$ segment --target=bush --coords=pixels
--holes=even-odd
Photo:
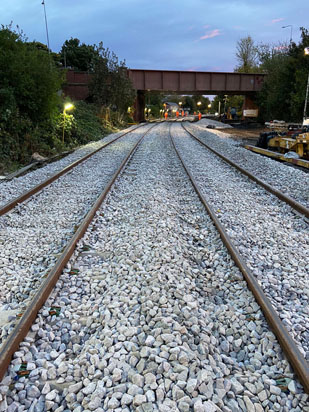
[[[74,137],[78,144],[84,144],[90,141],[95,141],[100,139],[108,133],[108,129],[104,127],[98,116],[98,107],[93,104],[88,103],[81,101],[76,103],[76,107],[74,111],[75,125],[72,132]]]

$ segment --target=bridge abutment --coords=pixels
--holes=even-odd
[[[140,122],[145,121],[145,92],[142,90],[137,90],[137,94],[136,99],[134,105],[134,119],[136,122]]]
[[[253,97],[252,95],[246,95],[244,96],[243,111],[244,115],[243,118],[246,117],[257,117],[259,109],[256,103],[254,102]]]

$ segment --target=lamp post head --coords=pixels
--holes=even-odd
[[[71,103],[67,103],[64,105],[64,109],[67,110],[72,110],[74,107],[75,106]]]
[[[292,35],[293,29],[293,25],[284,25],[286,26],[282,26],[282,28],[286,28],[290,27],[291,29],[290,38],[290,42],[292,42]]]

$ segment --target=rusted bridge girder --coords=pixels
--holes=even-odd
[[[199,94],[203,95],[208,94],[234,94],[245,95],[250,103],[250,109],[252,106],[252,102],[251,98],[256,92],[261,90],[265,75],[263,74],[256,74],[217,72],[198,72],[155,70],[150,70],[128,69],[128,75],[132,82],[133,86],[138,92],[135,104],[135,121],[144,121],[144,116],[145,100],[144,95],[145,91],[150,91],[167,92],[181,94]]]
[[[221,72],[176,71],[128,69],[127,73],[132,82],[133,86],[137,91],[137,98],[135,104],[135,120],[140,121],[144,120],[145,97],[144,95],[145,91],[152,91],[182,94],[199,94],[203,95],[208,94],[232,94],[245,95],[248,101],[249,108],[253,108],[251,99],[255,93],[261,90],[264,80],[265,74],[256,74]],[[67,72],[67,84],[64,88],[64,93],[78,100],[87,98],[88,94],[88,84],[91,78],[91,74],[75,72],[71,70]]]
[[[176,71],[154,70],[148,70],[128,69],[128,75],[132,82],[133,86],[136,90],[144,90],[174,92],[180,94],[244,94],[253,93],[261,90],[265,74],[228,73],[224,72],[196,72]]]

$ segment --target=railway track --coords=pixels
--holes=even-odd
[[[296,370],[296,363],[300,368],[304,367],[304,371],[299,374],[303,375],[302,382],[308,381],[309,375],[309,368],[307,362],[296,346],[290,335],[282,323],[277,313],[261,288],[254,275],[245,262],[243,258],[231,240],[226,230],[220,221],[221,210],[217,210],[217,205],[208,201],[205,195],[205,191],[201,185],[195,177],[194,168],[191,163],[189,168],[180,152],[177,148],[177,145],[173,139],[174,147],[184,167],[207,210],[214,222],[225,244],[234,260],[243,274],[247,282],[250,289],[254,295],[271,327],[274,331],[282,347],[285,348],[286,354]],[[185,128],[184,128],[188,134],[205,147],[220,158],[243,173],[243,169],[240,168],[228,159],[212,149],[191,133]],[[243,174],[260,185],[259,179],[255,180],[254,176],[249,176],[247,172]],[[283,201],[289,204],[289,200],[283,195]],[[183,151],[183,153],[188,153],[188,146]],[[209,167],[209,163],[201,163],[205,166]],[[269,190],[273,195],[273,191],[268,189],[265,190]],[[264,183],[260,186],[264,187]]]
[[[228,129],[223,133],[223,131],[202,129],[193,123],[188,123],[184,127],[193,137],[197,138],[211,150],[219,155],[224,161],[224,157],[234,167],[247,174],[247,176],[281,199],[289,204],[301,213],[308,217],[309,202],[308,185],[309,180],[308,175],[301,170],[292,170],[287,165],[275,162],[271,159],[263,157],[257,155],[241,147],[237,144],[232,144],[233,140],[228,138]]]
[[[1,328],[0,345],[9,334],[17,318],[21,315],[33,295],[54,265],[69,240],[77,230],[83,218],[88,212],[98,195],[108,183],[124,158],[142,135],[154,126],[137,130],[114,142],[103,150],[96,153],[73,169],[69,174],[58,175],[58,179],[35,196],[28,192],[29,199],[1,217],[0,226],[0,242],[1,246],[0,259],[0,274]]]
[[[3,182],[1,187],[2,191],[0,199],[0,216],[4,215],[11,210],[17,205],[25,201],[67,173],[82,163],[90,158],[94,155],[115,142],[122,137],[125,136],[141,126],[138,126],[132,129],[131,128],[123,133],[116,133],[119,135],[104,143],[94,150],[92,150],[88,153],[86,155],[82,156],[73,162],[67,165],[59,171],[57,171],[50,176],[44,180],[42,180],[42,170],[38,171],[35,176],[34,181],[39,180],[36,185],[30,184],[32,187],[25,191],[21,193],[16,198],[16,192],[19,192],[23,189],[20,184],[18,187],[13,187],[14,199],[12,195],[12,189],[6,194],[6,187],[10,188],[13,184],[9,183],[5,185]]]
[[[308,264],[306,251],[309,245],[308,228],[308,223],[297,215],[282,202],[258,187],[229,166],[212,154],[212,150],[203,150],[197,138],[192,147],[187,141],[182,150],[189,154],[191,147],[190,170],[201,185],[203,192],[207,197],[215,210],[217,216],[239,248],[243,258],[251,268],[261,285],[295,340],[299,345],[305,356],[309,359],[309,337],[306,325],[309,304],[306,292],[308,281],[308,272],[306,268]],[[191,137],[187,138],[192,141]]]
[[[15,354],[4,382],[12,385],[5,396],[11,401],[38,408],[55,409],[61,405],[68,410],[126,409],[151,410],[177,408],[182,411],[196,410],[255,409],[302,407],[308,399],[294,380],[289,367],[274,336],[270,331],[253,296],[246,288],[241,273],[232,261],[176,156],[165,125],[160,125],[155,134],[149,133],[138,141],[122,164],[124,170],[119,169],[110,182],[111,192],[102,205],[108,189],[104,191],[87,217],[85,227],[80,228],[47,279],[49,290],[42,290],[33,301],[38,306],[27,309],[11,341],[11,350],[9,340],[0,354],[1,370],[9,363],[8,359],[17,347],[15,336],[26,337]],[[64,272],[45,304],[44,303],[63,268]],[[14,386],[10,379],[15,377],[20,378]],[[20,396],[23,389],[27,394],[26,399]],[[36,318],[36,313],[43,306]]]

